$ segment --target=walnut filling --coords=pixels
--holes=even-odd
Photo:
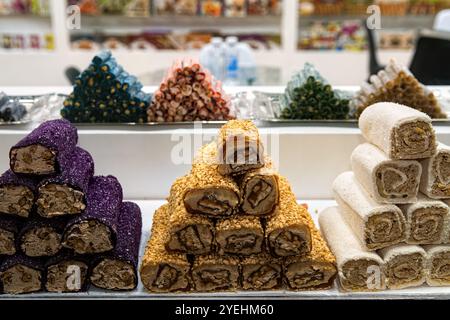
[[[237,280],[239,275],[238,271],[236,267],[217,265],[208,265],[194,269],[192,273],[194,283],[197,291],[218,291],[230,289]]]
[[[0,278],[3,285],[4,292],[8,294],[18,294],[35,292],[41,290],[41,281],[42,275],[40,271],[34,269],[24,265],[18,264],[8,269],[0,274]]]
[[[443,208],[438,208],[421,208],[416,210],[413,214],[411,220],[411,225],[410,240],[419,242],[422,244],[435,242],[440,240],[444,225],[444,218],[447,211]]]
[[[278,191],[276,178],[273,176],[269,176],[259,175],[253,177],[246,183],[244,187],[242,209],[245,213],[255,215],[263,215],[271,213],[274,209],[278,201],[279,196]]]
[[[43,175],[51,174],[56,172],[56,153],[48,148],[38,144],[28,146],[12,149],[11,154],[11,169],[16,173],[30,174]]]
[[[255,231],[244,228],[243,229],[227,231],[218,231],[216,235],[216,240],[219,246],[219,252],[222,254],[228,253],[229,254],[234,254],[247,255],[254,254],[258,253],[262,251],[263,234],[255,232]]]
[[[285,275],[289,285],[293,289],[302,289],[326,287],[330,286],[332,282],[336,272],[335,268],[331,264],[315,262],[296,262],[298,263],[293,263],[288,266]]]
[[[407,122],[401,125],[393,131],[392,136],[393,145],[392,146],[392,154],[394,159],[417,159],[430,157],[434,154],[436,147],[434,132],[430,124],[422,121],[414,121],[410,122]]]
[[[137,281],[136,275],[133,267],[130,263],[123,261],[111,259],[105,259],[92,269],[91,281],[95,286],[109,290],[131,290],[135,288]]]
[[[210,226],[204,225],[189,225],[173,232],[167,245],[168,249],[173,251],[177,251],[189,253],[194,254],[204,254],[210,252],[213,238],[212,230],[211,230]]]
[[[398,256],[389,261],[386,268],[389,286],[391,288],[401,288],[412,284],[419,281],[423,278],[423,267],[424,259],[419,253],[413,253],[415,254],[410,254]]]
[[[444,284],[450,284],[450,252],[442,252],[434,255],[431,261],[430,279],[440,282]]]
[[[32,191],[28,187],[15,185],[6,185],[1,187],[0,188],[0,212],[7,214],[16,215],[27,218],[32,208],[34,199],[34,195]]]
[[[52,217],[64,215],[77,214],[81,213],[85,208],[84,193],[74,189],[66,185],[54,184],[47,184],[39,189],[39,196],[36,203],[39,214],[44,217]]]
[[[400,219],[397,213],[393,212],[385,212],[370,216],[367,221],[365,231],[365,241],[368,248],[372,250],[382,248],[388,245],[400,242],[404,237],[404,231],[403,226],[400,222]]]
[[[68,260],[49,266],[47,270],[47,280],[45,286],[47,291],[52,292],[78,292],[83,289],[83,285],[86,281],[88,270],[88,265],[84,262],[73,260]]]
[[[23,252],[28,256],[33,257],[52,256],[56,254],[61,248],[61,241],[62,235],[55,230],[55,229],[51,227],[46,226],[44,227],[39,227],[33,228],[24,233],[21,238],[21,242],[20,246]]]
[[[417,193],[419,182],[420,163],[405,165],[391,163],[389,164],[384,164],[377,169],[376,176],[376,182],[378,193],[383,197],[394,199],[404,199],[414,197]]]
[[[260,168],[265,164],[262,156],[263,152],[263,148],[262,145],[255,142],[251,142],[243,140],[242,144],[239,137],[232,137],[227,143],[223,151],[223,163],[219,167],[220,174],[229,174],[238,175],[250,170]]]
[[[77,254],[89,254],[105,252],[113,249],[114,247],[112,235],[109,227],[95,220],[89,220],[87,221],[83,221],[73,225],[66,231],[63,243],[65,247],[73,249]]]
[[[263,265],[256,265],[244,266],[242,271],[243,275],[243,290],[264,290],[276,288],[279,285],[281,277],[281,269],[279,266],[272,264],[267,264]]]
[[[440,152],[436,157],[433,163],[433,167],[432,169],[435,174],[435,179],[432,186],[432,192],[435,196],[446,197],[450,197],[450,153],[445,152]]]
[[[379,268],[378,263],[372,260],[368,259],[360,259],[346,262],[342,267],[342,272],[343,276],[339,279],[344,289],[349,290],[378,290],[383,288],[376,287],[376,284],[371,283],[369,277],[373,274],[370,272],[371,268]]]
[[[232,190],[221,188],[204,188],[202,189],[194,189],[187,192],[184,198],[184,201],[187,211],[191,213],[201,213],[216,216],[230,216],[239,202],[239,196]]]
[[[3,255],[14,255],[16,252],[15,241],[15,237],[14,233],[7,230],[1,229],[0,230],[0,256]]]
[[[290,227],[279,230],[273,231],[269,236],[269,244],[272,251],[276,256],[281,256],[303,255],[309,252],[311,248],[310,243],[310,238],[309,234],[305,228],[294,227]]]

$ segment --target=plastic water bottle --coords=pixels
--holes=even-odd
[[[239,77],[239,81],[241,85],[253,85],[256,80],[256,64],[252,49],[247,43],[240,42],[238,45],[239,67],[240,74]]]
[[[202,48],[200,55],[200,63],[208,69],[213,75],[217,80],[223,81],[225,74],[225,65],[226,55],[224,45],[222,38],[218,37],[213,37],[210,43]]]
[[[224,83],[230,86],[235,86],[239,85],[239,60],[238,41],[237,37],[227,37],[226,42],[227,64],[226,73],[226,77]]]

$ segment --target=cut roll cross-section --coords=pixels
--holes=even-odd
[[[229,257],[213,255],[196,256],[192,269],[192,278],[196,291],[202,292],[215,291],[233,291],[239,289],[239,259],[235,257]]]
[[[333,190],[336,201],[341,209],[342,214],[345,220],[365,246],[370,250],[375,250],[399,243],[406,239],[406,232],[405,219],[402,212],[397,206],[390,204],[379,204],[371,197],[366,192],[353,175],[353,172],[344,172],[337,177],[333,184]]]
[[[370,194],[380,203],[412,203],[416,201],[421,176],[422,168],[419,162],[412,160],[391,160],[377,147],[368,143],[364,143],[355,148],[351,156],[351,163],[354,174],[358,181],[366,190]]]
[[[257,127],[250,121],[243,120],[230,120],[220,129],[218,137],[218,154],[220,163],[218,168],[220,173],[224,175],[241,175],[250,170],[260,168],[264,165],[264,149],[262,145]]]
[[[79,292],[86,291],[88,288],[89,259],[79,256],[75,256],[66,251],[61,253],[54,257],[49,259],[46,265],[45,289],[50,292],[64,293],[69,292]]]
[[[3,290],[3,293],[10,294],[22,294],[36,292],[42,290],[42,283],[44,276],[42,261],[39,259],[27,257],[19,253],[13,256],[6,257],[0,264],[0,286]]]
[[[184,254],[167,252],[165,248],[165,244],[169,235],[168,231],[170,227],[169,219],[170,215],[168,205],[164,205],[155,212],[153,219],[153,223],[151,231],[151,236],[147,244],[140,268],[140,274],[142,282],[145,288],[151,292],[157,292],[161,293],[165,292],[184,291],[188,291],[190,287],[189,272],[190,268],[190,264]]]
[[[35,196],[34,194],[36,187],[36,181],[22,176],[18,176],[8,169],[0,178],[0,214],[5,214],[13,216],[17,216],[27,218],[32,210]]]
[[[6,217],[0,217],[0,256],[7,256],[14,255],[17,250],[16,246],[17,240],[17,236],[21,227],[21,223],[14,218]]]
[[[427,264],[427,280],[428,285],[433,286],[450,286],[450,247],[445,245],[431,245],[423,247],[426,250],[428,259]]]
[[[282,284],[282,260],[274,258],[266,253],[261,253],[261,254],[249,256],[241,260],[242,284],[242,288],[245,290],[272,290],[281,288]]]
[[[350,227],[345,221],[338,207],[330,207],[321,212],[319,218],[320,229],[328,245],[336,258],[339,272],[339,278],[342,289],[346,291],[375,291],[385,289],[384,264],[383,260],[375,253],[367,250],[364,245],[355,235]]]
[[[430,157],[434,155],[436,151],[436,139],[435,134],[430,117],[423,113],[403,105],[384,102],[380,102],[372,105],[364,110],[359,119],[359,127],[364,137],[371,143],[375,145],[379,148],[390,158],[394,160],[403,159],[422,159]]]
[[[420,190],[430,198],[439,199],[445,199],[450,198],[450,147],[449,147],[439,142],[437,149],[437,153],[433,156],[422,161],[423,173],[420,186]]]
[[[311,237],[308,222],[310,218],[306,208],[297,204],[295,196],[286,178],[280,176],[279,180],[280,202],[273,215],[267,219],[265,228],[268,246],[272,254],[277,257],[297,256],[303,256],[311,251]]]
[[[187,189],[184,195],[184,203],[187,211],[193,214],[204,214],[213,217],[220,217],[229,216],[233,214],[240,201],[240,194],[238,186],[233,179],[221,175],[218,171],[217,144],[213,142],[202,147],[194,160],[188,181]]]
[[[191,214],[187,211],[183,200],[183,196],[190,185],[189,176],[185,176],[176,180],[172,186],[169,198],[169,209],[170,215],[169,222],[170,228],[166,248],[170,251],[197,255],[210,253],[212,249],[214,236],[214,227],[213,222],[203,216]]]

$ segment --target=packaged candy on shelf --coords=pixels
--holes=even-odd
[[[225,5],[224,3],[225,8],[224,15],[227,17],[245,17],[247,14],[247,4],[245,0],[225,0]]]
[[[218,17],[222,15],[223,5],[222,1],[220,0],[200,0],[201,15],[205,16],[209,16]]]

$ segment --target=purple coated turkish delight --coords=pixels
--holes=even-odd
[[[7,170],[0,178],[0,215],[5,214],[27,218],[32,210],[35,196],[35,191],[37,182],[33,179],[32,179],[14,174],[11,170]]]

